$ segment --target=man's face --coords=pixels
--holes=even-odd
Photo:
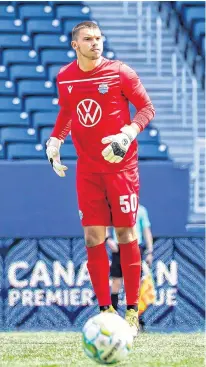
[[[103,42],[100,30],[97,28],[84,28],[79,31],[77,38],[77,40],[72,42],[72,46],[82,55],[87,58],[91,60],[95,60],[99,58],[101,55],[103,51]]]

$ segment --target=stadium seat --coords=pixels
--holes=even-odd
[[[79,5],[72,5],[74,6],[66,5],[61,5],[57,6],[56,11],[57,19],[70,18],[79,18],[82,20],[80,21],[90,20],[90,8],[87,6],[82,6],[81,4]],[[77,25],[77,22],[76,23]]]
[[[4,97],[5,96],[1,97],[0,110],[5,111],[20,111],[22,110],[21,105],[21,100],[19,98],[15,97],[10,97],[12,96]]]
[[[197,21],[199,22],[195,22],[193,26],[193,31],[194,39],[199,46],[201,46],[201,35],[204,35],[205,31],[205,22],[203,21]]]
[[[62,68],[63,64],[59,64],[55,65],[52,65],[48,67],[48,75],[49,81],[50,79],[53,83],[56,79],[56,77],[61,68]]]
[[[31,46],[31,40],[29,36],[27,35],[9,34],[0,34],[0,46],[2,49],[11,48],[27,48]]]
[[[8,81],[8,70],[4,65],[0,65],[0,79],[7,79]]]
[[[11,80],[28,79],[45,79],[46,77],[46,72],[43,66],[39,65],[38,66],[34,65],[20,64],[22,65],[12,65],[10,68],[10,78]]]
[[[54,20],[44,19],[46,20],[40,19],[33,19],[27,21],[27,25],[26,26],[27,32],[29,35],[39,33],[50,33],[54,34],[57,33],[61,33],[61,28],[60,21],[56,19]]]
[[[53,129],[53,127],[45,127],[40,130],[40,141],[43,146],[44,146],[46,142],[49,138]],[[66,144],[72,144],[72,142],[71,135],[68,135],[65,141]],[[53,126],[55,121],[54,119]],[[62,145],[61,150],[63,146],[64,145]]]
[[[9,143],[7,147],[7,155],[8,159],[13,160],[17,160],[36,159],[45,159],[45,153],[42,146],[39,144],[35,144],[23,143],[25,144],[19,143]]]
[[[53,127],[56,120],[57,114],[57,112],[37,112],[32,115],[32,124],[34,128],[45,126],[49,127],[47,126]]]
[[[190,29],[191,28],[194,21],[197,20],[204,20],[205,18],[204,9],[204,5],[200,6],[190,7],[185,7],[185,11],[183,14],[183,21],[185,25],[186,26]]]
[[[0,33],[23,33],[24,27],[22,21],[18,19],[1,19],[0,22]]]
[[[25,127],[29,126],[29,118],[28,114],[24,113],[16,112],[0,112],[0,125],[1,127],[6,126],[4,127],[11,126],[18,126]]]
[[[40,131],[40,141],[43,146],[45,146],[46,141],[48,140],[50,136],[52,131],[52,127],[44,127],[46,128],[42,128]]]
[[[79,23],[83,21],[83,19],[78,17],[78,18],[65,19],[63,25],[64,34],[68,35],[71,34],[73,27],[74,27]],[[88,20],[90,19],[86,19],[84,20]]]
[[[46,81],[37,80],[39,81],[29,80],[22,80],[18,82],[18,94],[21,98],[22,96],[37,95],[53,95],[54,93],[54,85],[49,81],[44,82]]]
[[[24,50],[8,49],[10,50],[5,50],[3,53],[3,62],[5,65],[23,63],[37,63],[38,59],[37,54],[34,50]]]
[[[16,17],[15,8],[13,5],[1,4],[0,5],[0,18],[14,18]]]
[[[25,98],[25,110],[26,112],[35,111],[58,111],[57,98],[48,97],[43,96],[45,97],[29,97]]]
[[[159,135],[157,129],[153,128],[147,128],[141,132],[138,136],[137,138],[138,142],[142,143],[153,143],[158,144],[159,140]]]
[[[35,129],[31,128],[17,127],[6,127],[0,129],[0,142],[3,144],[10,142],[17,142],[21,143],[28,142],[33,143],[37,142],[37,135]]]
[[[20,19],[40,18],[46,18],[44,19],[51,18],[53,19],[53,10],[51,6],[44,4],[46,5],[41,4],[41,3],[33,5],[33,4],[24,3],[26,4],[18,6],[18,14]]]
[[[138,153],[139,159],[146,160],[144,159],[159,160],[165,160],[169,159],[168,157],[168,153],[167,146],[164,144],[149,144],[141,143],[143,144],[139,144],[138,151]]]
[[[43,34],[39,34],[34,37],[34,48],[37,52],[38,51],[42,49],[57,48],[64,48],[68,49],[70,46],[71,39],[64,35],[53,35]]]
[[[4,148],[2,144],[0,144],[0,159],[5,159],[5,152]]]
[[[62,65],[66,63],[70,63],[72,61],[76,58],[76,52],[75,54],[74,50],[66,50],[57,49],[53,50],[42,50],[41,55],[41,63],[42,65],[61,64],[62,62]]]
[[[73,144],[68,143],[64,143],[61,147],[61,158],[64,159],[69,159],[73,160],[77,158],[76,150],[75,149],[73,145]]]
[[[15,95],[15,86],[13,82],[6,80],[0,80],[0,95]]]

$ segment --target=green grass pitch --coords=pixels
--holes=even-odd
[[[8,333],[0,333],[0,366],[3,367],[31,367],[35,366],[44,367],[44,366],[61,367],[65,366],[72,367],[97,367],[97,364],[84,355],[81,344],[81,333],[63,332],[10,332]],[[188,334],[168,334],[146,333],[140,335],[135,342],[132,351],[126,360],[118,364],[118,366],[137,367],[204,367],[204,335],[200,333]]]

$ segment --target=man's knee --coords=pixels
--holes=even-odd
[[[87,247],[93,247],[98,245],[104,242],[105,240],[106,232],[106,228],[104,227],[84,227],[84,231],[85,243]]]
[[[137,239],[137,235],[136,226],[132,226],[134,227],[121,227],[115,228],[116,233],[118,241],[118,243],[122,244],[132,242],[136,240]]]

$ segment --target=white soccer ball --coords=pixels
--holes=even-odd
[[[84,326],[82,331],[83,341],[83,348],[87,356],[99,363],[104,364],[111,364],[119,362],[123,360],[128,354],[132,348],[133,338],[129,324],[122,318],[118,314],[110,313],[103,312],[89,319]]]

